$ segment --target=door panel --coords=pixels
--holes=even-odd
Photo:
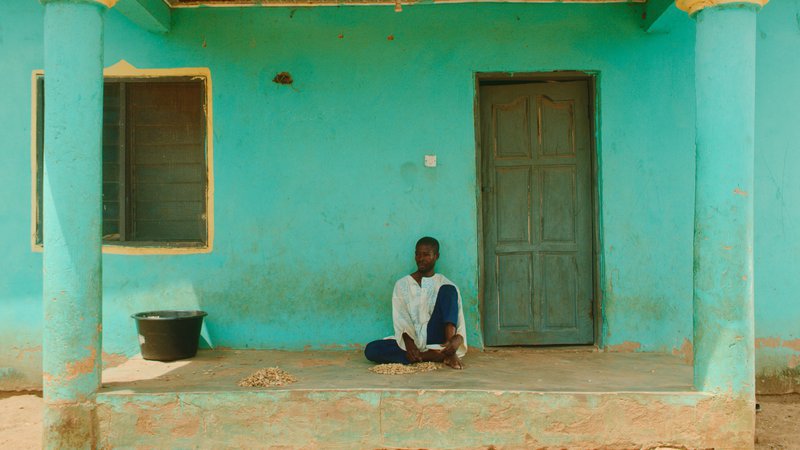
[[[495,105],[493,112],[493,121],[495,125],[496,133],[496,144],[494,147],[494,154],[497,159],[526,157],[530,156],[531,147],[530,143],[529,122],[529,107],[527,98],[522,97],[510,103]],[[522,134],[519,130],[525,130]]]
[[[497,241],[504,243],[530,243],[529,213],[530,209],[529,182],[531,177],[530,167],[524,166],[522,167],[514,167],[498,168],[495,174],[497,198],[496,214],[497,232]]]
[[[538,141],[540,154],[544,156],[560,156],[573,157],[575,153],[574,100],[556,101],[545,95],[541,95],[537,100],[539,123],[538,132]]]
[[[539,207],[541,221],[540,235],[543,242],[555,242],[576,243],[576,213],[575,202],[576,198],[575,185],[575,166],[557,166],[544,168],[540,170],[542,186],[540,195],[541,201]]]
[[[487,345],[522,345],[587,344],[593,342],[592,190],[588,90],[587,80],[486,86],[480,88],[484,237],[484,325]]]
[[[529,254],[497,255],[498,281],[500,295],[509,300],[502,303],[500,310],[500,324],[503,329],[531,329],[533,314],[531,308],[531,303],[526,300],[531,298],[532,294],[531,268],[532,268],[531,258]]]
[[[557,254],[543,254],[541,258],[543,279],[543,295],[542,302],[544,306],[543,323],[542,328],[547,330],[562,329],[573,329],[577,327],[576,315],[577,309],[574,300],[577,294],[576,265],[576,260],[573,254]]]

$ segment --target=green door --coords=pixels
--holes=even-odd
[[[486,85],[480,87],[484,264],[484,330],[487,345],[593,344],[593,241],[592,172],[587,81],[551,81],[520,84]]]

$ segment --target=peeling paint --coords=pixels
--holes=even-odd
[[[783,347],[791,349],[800,352],[800,338],[796,339],[790,340],[786,340],[782,341],[782,343]]]
[[[281,72],[277,74],[276,74],[272,81],[277,84],[287,85],[291,85],[294,81],[290,73],[288,72]]]
[[[112,353],[102,352],[102,358],[103,368],[109,368],[118,366],[126,362],[129,358],[123,354],[117,353]]]
[[[93,402],[65,403],[46,403],[44,411],[43,423],[45,443],[46,448],[60,449],[65,448],[97,448],[96,429],[94,425],[95,413],[95,406]]]
[[[85,358],[72,362],[68,362],[66,365],[65,376],[65,380],[71,380],[83,375],[90,374],[95,370],[97,363],[97,348],[91,348],[91,354]]]
[[[475,448],[475,442],[502,448],[595,448],[611,445],[615,448],[652,448],[654,442],[672,448],[742,448],[752,445],[755,414],[753,401],[698,393],[597,393],[587,394],[508,391],[500,397],[490,391],[458,390],[360,390],[330,391],[204,392],[179,394],[181,407],[175,407],[174,395],[152,394],[100,395],[97,415],[101,447],[230,446],[245,448],[261,447],[265,441],[278,448],[321,447],[348,448]],[[190,414],[198,419],[190,422],[184,417]]]
[[[755,338],[755,345],[756,349],[763,348],[778,348],[781,344],[781,339],[776,337],[771,337],[767,338]]]
[[[200,430],[200,417],[193,415],[186,414],[177,417],[171,428],[171,435],[174,437],[184,437],[188,438],[196,436]],[[198,413],[202,413],[199,410]]]
[[[342,289],[332,288],[337,281],[323,275],[337,258],[345,259],[343,266],[352,265],[354,258],[342,257],[344,249],[338,243],[348,238],[319,224],[312,230],[319,233],[319,241],[301,223],[312,223],[317,211],[307,215],[291,204],[302,199],[313,198],[316,191],[284,183],[279,171],[306,173],[322,186],[318,205],[336,215],[336,197],[324,195],[329,180],[342,181],[335,174],[348,175],[348,164],[358,170],[357,158],[350,156],[371,144],[359,147],[357,142],[343,138],[345,134],[356,135],[346,124],[356,122],[362,112],[336,116],[337,106],[324,95],[316,95],[300,108],[284,102],[272,91],[265,93],[250,89],[256,82],[252,77],[264,66],[270,71],[265,83],[273,87],[269,80],[277,70],[290,69],[319,87],[327,86],[326,92],[338,92],[359,102],[375,94],[377,86],[386,96],[384,104],[396,102],[411,103],[414,99],[401,96],[394,97],[391,91],[384,91],[385,86],[391,86],[402,92],[411,92],[416,82],[412,69],[402,55],[413,55],[416,48],[426,48],[424,54],[434,57],[449,49],[451,33],[463,27],[469,29],[476,23],[459,9],[469,9],[473,6],[458,6],[452,14],[442,18],[443,40],[431,43],[401,29],[405,24],[394,24],[394,28],[386,27],[379,14],[369,11],[336,13],[348,16],[324,18],[320,22],[319,30],[308,29],[308,36],[304,36],[304,23],[288,26],[282,12],[273,16],[263,10],[234,19],[225,19],[226,15],[210,11],[181,11],[182,30],[177,43],[174,36],[152,36],[142,40],[137,37],[136,28],[110,13],[107,31],[107,47],[110,55],[133,56],[145,67],[156,65],[204,64],[213,65],[231,86],[240,86],[253,96],[243,95],[235,88],[216,99],[223,101],[221,111],[229,125],[228,132],[213,141],[227,151],[224,163],[226,179],[258,180],[258,187],[271,192],[291,192],[292,200],[285,202],[278,196],[262,209],[254,208],[247,217],[238,213],[241,205],[252,204],[260,196],[247,193],[245,186],[226,189],[226,195],[221,198],[233,214],[224,237],[228,245],[225,249],[200,257],[119,257],[115,255],[105,258],[105,276],[110,281],[106,288],[106,305],[109,318],[107,344],[111,351],[135,353],[135,333],[125,329],[128,324],[117,318],[127,309],[150,305],[168,296],[178,302],[200,302],[216,310],[210,333],[223,344],[234,347],[272,347],[298,349],[307,343],[316,348],[329,342],[339,342],[344,346],[365,336],[381,336],[377,332],[386,327],[386,309],[381,302],[380,285],[391,282],[398,258],[394,257],[397,247],[390,240],[403,239],[409,224],[388,215],[376,201],[377,209],[361,216],[356,212],[351,223],[338,218],[351,230],[365,232],[367,242],[385,242],[380,251],[372,252],[356,243],[353,254],[367,255],[371,261],[381,261],[379,268],[364,270],[363,266],[351,271],[365,273],[364,277],[351,276],[339,281]],[[681,117],[674,122],[652,121],[669,124],[663,130],[669,133],[682,129],[686,130],[686,139],[669,137],[662,145],[678,150],[662,160],[655,155],[629,162],[637,165],[637,171],[628,171],[627,149],[634,147],[641,137],[658,130],[642,127],[621,135],[615,123],[603,123],[604,136],[598,144],[604,160],[598,169],[607,175],[608,184],[602,186],[604,218],[603,241],[608,246],[611,263],[609,270],[619,271],[616,277],[607,277],[610,309],[601,313],[609,318],[608,336],[615,335],[614,343],[628,341],[641,344],[637,351],[673,351],[685,336],[691,337],[691,317],[683,312],[686,304],[691,305],[690,284],[680,280],[690,274],[691,236],[674,244],[660,244],[649,235],[670,238],[657,232],[674,226],[686,228],[690,224],[691,206],[677,205],[681,198],[691,198],[692,177],[681,175],[694,153],[693,125],[684,120],[683,115],[692,118],[692,108],[680,106]],[[674,45],[684,41],[676,38],[688,36],[688,43],[693,39],[694,27],[677,26],[671,39],[667,40],[654,36],[643,38],[626,33],[628,23],[598,7],[596,22],[607,24],[612,31],[609,39],[626,39],[643,45],[648,56],[641,60],[642,70],[660,64],[663,56],[670,57],[676,68],[692,68],[691,45]],[[462,104],[468,104],[469,83],[455,74],[465,68],[462,51],[455,51],[442,68],[425,74],[430,83],[438,83],[445,87],[429,101],[453,112]],[[20,268],[12,268],[14,284],[5,291],[4,298],[18,297],[28,304],[42,303],[34,286],[41,285],[40,255],[12,254],[13,258],[21,260]],[[491,5],[477,5],[496,20],[497,26],[494,38],[500,41],[479,42],[476,36],[461,36],[464,51],[471,51],[468,61],[479,61],[493,58],[492,46],[500,45],[504,38],[526,30],[514,28],[510,23],[515,16]],[[444,126],[450,127],[453,139],[444,144],[442,153],[451,155],[455,163],[451,176],[461,184],[472,187],[471,173],[459,172],[455,168],[472,167],[470,158],[454,157],[473,145],[473,129],[459,125],[465,121],[445,119]],[[329,74],[338,74],[336,62],[339,54],[335,47],[349,47],[341,53],[360,52],[368,60],[376,56],[394,64],[372,65],[374,72],[359,78],[352,91]],[[473,248],[477,247],[469,225],[461,225],[451,233],[459,248],[467,250],[448,268],[464,283],[477,285],[474,274],[479,273]],[[8,59],[10,71],[30,71],[42,59],[39,33],[30,33],[31,44],[22,42],[21,35],[4,30],[6,49],[17,51],[26,57]],[[473,195],[442,181],[431,192],[432,197],[446,191],[456,206],[455,223],[468,224],[475,207],[463,199]],[[317,257],[320,267],[312,265],[300,268],[302,272],[321,277],[320,285],[326,285],[326,289],[287,282],[293,276],[275,269],[276,262],[295,268],[309,256]],[[626,312],[627,300],[641,294],[648,295],[670,289],[676,295],[653,310]],[[276,60],[256,59],[245,43],[253,36],[259,44],[257,53],[264,54],[286,42],[298,42],[298,61],[308,62],[295,64],[293,58],[283,58],[278,50]],[[309,311],[322,308],[333,326],[318,330],[312,327],[299,332],[285,324],[308,318]],[[618,59],[619,48],[603,42],[596,47],[594,60],[600,70],[609,71]],[[397,148],[414,148],[418,145],[426,145],[425,138],[404,138],[402,131],[396,136],[392,135],[396,122],[386,122],[381,129],[389,137],[376,142],[396,142]],[[559,24],[555,13],[560,6],[541,6],[542,13],[533,14],[520,9],[514,11],[523,24],[539,23],[535,20],[550,20],[554,26]],[[664,208],[666,216],[675,218],[666,227],[649,223],[647,203],[655,197],[657,192],[664,196],[659,208]],[[551,60],[553,55],[559,55],[554,61],[575,62],[574,37],[569,32],[563,37],[566,51],[549,50],[538,61]],[[20,6],[8,6],[3,2],[1,17],[34,17],[23,21],[25,26],[35,30],[41,20],[35,7],[25,6],[25,14],[4,14],[10,8],[24,8]],[[379,169],[375,181],[365,172],[366,180],[359,181],[366,191],[378,185],[390,192],[395,189],[393,178]],[[665,76],[677,87],[674,92],[691,92],[691,70],[677,70]],[[791,285],[773,295],[758,298],[757,307],[775,309],[773,304],[789,304]],[[353,223],[363,222],[364,217],[375,219],[375,224],[392,223],[392,233],[373,233],[365,226],[353,229]],[[435,122],[435,109],[429,116],[424,108],[413,108],[422,115],[409,118],[408,126],[416,129]],[[605,111],[615,111],[627,106],[625,98],[603,94],[598,96]],[[300,252],[286,249],[280,242],[288,239],[303,242],[326,242],[326,245]],[[258,127],[248,125],[255,112],[276,107],[282,111]],[[621,230],[615,217],[622,217],[629,208],[625,204],[644,207],[642,213],[629,219],[631,230]],[[31,312],[30,330],[16,340],[36,341],[36,328],[41,316],[29,305],[22,313]],[[396,156],[404,152],[388,152],[384,155],[379,151],[376,155],[388,169],[403,163]],[[302,162],[295,165],[289,157],[266,158],[272,148],[287,149],[287,154],[302,155]],[[367,324],[362,331],[352,331],[355,327],[340,326],[341,317],[354,314],[357,322]],[[581,24],[586,23],[587,29],[596,25],[594,19],[583,14],[581,6],[569,6]],[[774,192],[765,193],[772,179],[764,176],[763,187],[753,194],[761,200],[772,200]],[[195,24],[197,15],[220,21],[219,28],[203,28]],[[18,368],[33,379],[40,374],[26,365],[6,361],[1,364]],[[415,9],[415,14],[406,18],[409,27],[417,27],[419,18],[429,21],[427,13]],[[329,144],[334,148],[343,150],[329,159],[313,149]],[[234,22],[241,27],[241,44],[231,38],[228,25]],[[612,78],[605,78],[603,86],[606,92],[614,92],[622,87]],[[22,174],[18,179],[11,175],[8,180],[10,185],[27,185],[30,175]],[[8,104],[24,104],[31,93],[13,94]],[[778,273],[791,269],[791,264],[785,265],[786,269],[777,264],[762,265],[765,274],[779,268]],[[28,160],[11,156],[6,167],[22,167]],[[213,44],[201,54],[198,44],[205,33]],[[773,282],[757,285],[757,292],[768,292],[779,285]],[[472,311],[478,312],[477,291],[473,285],[471,292]],[[179,282],[192,285],[191,294],[185,294],[175,287]],[[27,146],[27,138],[15,138],[11,135],[11,146]],[[336,44],[328,48],[315,43],[319,35]],[[780,231],[771,225],[761,228],[761,233],[780,235]],[[653,338],[648,330],[653,322],[664,324]],[[400,215],[418,208],[417,204],[401,204]],[[786,191],[786,203],[793,202],[788,183],[776,185]],[[674,105],[683,105],[692,96],[680,94],[674,101]],[[400,37],[390,46],[384,39],[390,31]],[[296,113],[309,107],[320,115],[312,117]],[[153,58],[154,53],[146,50],[151,47],[163,50],[164,58]],[[759,157],[782,160],[783,156],[766,151]],[[480,322],[475,318],[469,333],[480,334]],[[364,115],[380,119],[365,101]],[[531,38],[547,38],[547,32],[542,35],[531,25]],[[25,121],[16,120],[8,128],[27,128]],[[258,139],[262,132],[277,139],[269,143]],[[666,97],[655,94],[646,102],[664,102]],[[508,60],[520,61],[520,50],[513,51]],[[651,176],[653,166],[661,167],[662,175]],[[352,23],[366,24],[363,32],[352,27]],[[335,40],[336,33],[348,34],[345,41]],[[26,215],[26,207],[14,212],[14,216]],[[274,43],[267,38],[274,34],[282,38]],[[315,171],[309,162],[317,161],[321,169]],[[773,22],[765,22],[762,27],[775,29]],[[778,329],[775,334],[786,338],[790,335]],[[193,48],[186,54],[179,51],[187,45]],[[767,319],[760,327],[767,330],[771,321]],[[383,52],[397,47],[401,54]],[[185,54],[178,62],[170,55]],[[767,171],[767,162],[760,163],[762,172]],[[791,215],[784,218],[789,231]],[[305,20],[299,12],[293,21]],[[365,195],[362,204],[373,205]],[[265,224],[269,224],[270,233],[263,233]],[[639,186],[632,192],[626,192],[631,185]],[[672,188],[672,194],[665,194],[667,185]],[[259,277],[258,273],[269,273],[271,277]],[[302,292],[310,295],[293,295],[292,292]],[[352,154],[344,150],[354,145]],[[20,195],[11,188],[9,195]],[[282,139],[280,131],[285,131],[286,139]],[[615,298],[622,298],[621,302],[613,304]],[[227,16],[237,16],[227,9]],[[781,354],[781,365],[787,358]],[[432,222],[426,222],[420,226],[430,226]],[[771,112],[762,110],[762,117]],[[305,125],[305,118],[314,125]],[[381,48],[374,51],[370,44]],[[640,251],[649,247],[653,252]],[[765,144],[765,148],[780,147]],[[773,2],[772,8],[782,7]],[[414,187],[423,188],[418,181]],[[675,307],[679,313],[670,314]],[[772,206],[763,210],[775,211]],[[654,278],[663,276],[663,282]],[[513,9],[516,5],[503,5]],[[730,197],[727,185],[725,194]],[[329,53],[317,58],[324,51]],[[452,84],[441,83],[445,79]],[[268,22],[273,26],[263,27]],[[759,68],[765,67],[760,61]]]
[[[135,432],[144,435],[150,435],[152,436],[156,434],[154,430],[156,422],[151,415],[142,414],[137,417],[135,427]]]
[[[690,340],[685,338],[680,348],[673,348],[672,354],[676,356],[680,356],[685,363],[691,364],[693,360],[693,346]]]
[[[755,338],[755,349],[766,348],[785,348],[800,352],[800,339],[784,340],[778,337],[768,337],[764,338]]]
[[[512,432],[524,428],[525,424],[523,416],[517,409],[510,405],[492,405],[489,409],[488,416],[476,418],[474,425],[475,430],[479,432]]]
[[[608,346],[604,349],[609,352],[633,352],[637,351],[641,349],[641,343],[629,341],[626,341],[621,344]]]
[[[42,345],[31,347],[18,349],[18,352],[16,358],[17,360],[21,360],[25,358],[36,357],[40,356],[42,349]]]

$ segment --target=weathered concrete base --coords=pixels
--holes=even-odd
[[[787,368],[780,370],[765,370],[756,374],[756,389],[758,394],[771,395],[775,395],[796,393],[800,393],[800,367],[791,368]]]
[[[43,419],[43,440],[45,448],[62,449],[87,449],[96,447],[95,433],[96,429],[95,403],[90,402],[72,403],[45,404]]]
[[[647,448],[665,446],[696,448],[747,448],[753,446],[754,410],[753,400],[737,400],[691,391],[691,367],[673,355],[599,353],[583,351],[550,351],[505,350],[468,354],[463,372],[446,369],[411,375],[379,375],[368,372],[369,365],[358,352],[207,351],[192,360],[163,363],[133,360],[104,372],[104,387],[97,397],[98,446],[102,448],[362,448],[488,448]],[[278,388],[241,388],[235,382],[259,368],[278,366],[298,377],[297,383]]]
[[[399,447],[450,448],[485,448],[491,445],[509,448],[569,447],[574,448],[647,448],[665,446],[696,448],[747,448],[753,445],[753,414],[744,413],[744,405],[700,393],[568,393],[423,390],[272,390],[257,392],[248,391],[164,394],[101,395],[98,412],[100,447],[245,448],[279,447],[283,448],[316,447],[349,449]]]
[[[41,381],[32,379],[25,373],[12,367],[0,367],[0,391],[10,391],[33,390],[41,390]],[[38,369],[39,378],[41,378],[41,366]]]

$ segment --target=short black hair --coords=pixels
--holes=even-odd
[[[421,245],[427,245],[433,247],[435,254],[439,254],[439,244],[438,240],[432,237],[427,236],[420,238],[417,242],[415,248],[420,246]]]

